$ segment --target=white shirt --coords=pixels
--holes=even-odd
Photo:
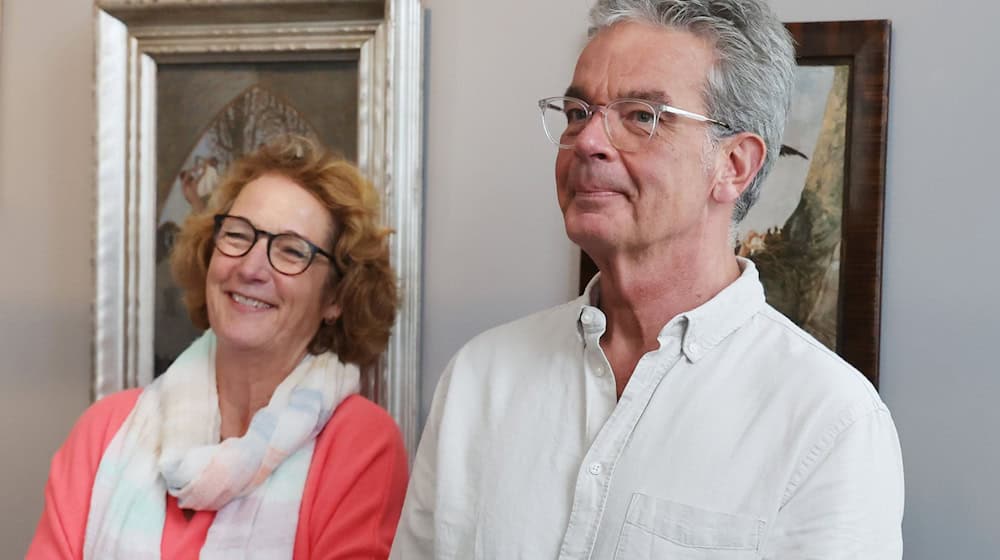
[[[659,334],[659,348],[643,355],[618,401],[614,379],[599,341],[605,329],[605,315],[590,303],[589,292],[577,300],[482,333],[458,352],[441,378],[421,441],[391,559],[701,559],[901,559],[902,551],[903,474],[898,438],[889,412],[866,378],[766,304],[754,264],[741,259],[742,276],[707,303],[670,321]]]

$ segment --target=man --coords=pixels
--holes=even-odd
[[[569,237],[591,256],[602,271],[580,299],[483,333],[458,352],[441,378],[417,456],[392,557],[454,559],[717,559],[901,559],[902,468],[897,435],[888,410],[863,376],[767,305],[753,263],[734,256],[731,231],[756,199],[761,181],[779,152],[795,63],[789,36],[762,0],[599,0],[592,12],[592,31],[565,96],[540,101],[547,136],[560,147],[555,166],[558,198]]]

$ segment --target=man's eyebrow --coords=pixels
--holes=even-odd
[[[572,85],[570,85],[566,90],[564,94],[565,97],[573,97],[582,100],[587,101],[586,95],[580,87]]]
[[[659,104],[670,104],[669,97],[663,90],[653,90],[637,89],[625,92],[620,98],[625,98],[638,99]],[[568,97],[572,97],[590,102],[582,88],[572,85],[566,89],[564,96]]]
[[[655,103],[666,104],[670,103],[668,94],[661,90],[629,90],[622,97],[627,98],[638,99]]]

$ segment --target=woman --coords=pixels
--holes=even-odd
[[[305,137],[285,137],[236,162],[205,208],[185,221],[171,258],[174,274],[194,324],[207,330],[151,386],[110,395],[86,411],[54,458],[47,488],[45,508],[28,555],[30,559],[245,558],[387,558],[405,492],[407,460],[398,429],[385,411],[359,396],[359,367],[374,362],[387,343],[397,303],[395,277],[388,263],[387,230],[378,225],[378,196],[351,164],[336,158]]]

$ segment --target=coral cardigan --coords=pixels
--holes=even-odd
[[[317,439],[302,497],[294,549],[295,560],[370,559],[387,558],[399,517],[407,484],[407,457],[398,428],[388,414],[372,402],[356,395],[343,400]],[[27,556],[28,560],[82,559],[85,534],[93,482],[103,453],[136,404],[141,388],[114,394],[92,405],[82,416],[59,451],[54,456],[46,489],[44,510]],[[216,512],[198,510],[188,521],[173,496],[168,496],[161,550],[163,560],[197,559]]]

